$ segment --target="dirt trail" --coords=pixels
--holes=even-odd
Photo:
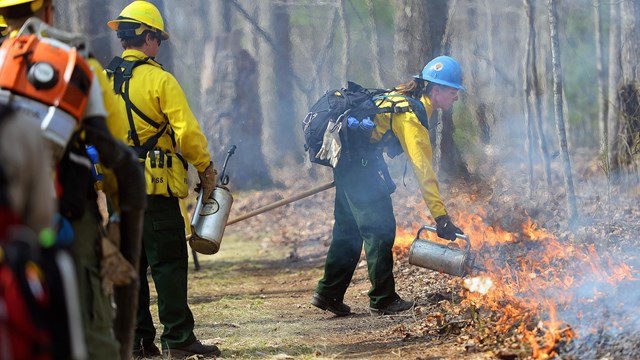
[[[189,302],[196,321],[195,334],[206,343],[216,343],[222,350],[222,358],[257,359],[375,359],[405,358],[412,359],[486,359],[480,354],[464,354],[464,347],[452,341],[434,341],[417,338],[407,338],[403,329],[416,321],[414,312],[401,316],[371,316],[368,312],[368,296],[369,283],[364,262],[359,265],[345,300],[356,314],[346,317],[336,317],[311,306],[309,302],[318,279],[322,276],[325,247],[317,241],[298,245],[294,252],[290,246],[275,245],[267,239],[244,239],[230,231],[218,254],[209,256],[199,255],[201,270],[195,271],[190,258]],[[399,288],[401,295],[414,299],[411,294]],[[152,313],[156,313],[155,294],[153,296]]]
[[[404,298],[415,300],[417,304],[412,313],[403,316],[381,317],[369,315],[367,293],[370,287],[364,261],[360,263],[344,299],[356,314],[339,318],[309,305],[316,283],[322,276],[324,259],[331,239],[333,191],[329,190],[228,227],[219,253],[211,256],[200,255],[201,270],[195,272],[190,261],[189,301],[196,320],[195,334],[205,342],[217,344],[222,350],[222,358],[253,359],[387,359],[402,358],[414,360],[493,359],[532,359],[532,346],[517,330],[521,322],[516,320],[506,330],[498,313],[482,306],[463,304],[461,280],[408,264],[407,255],[398,252],[394,266],[397,292]],[[467,185],[446,185],[445,197],[455,210],[478,210],[486,224],[495,224],[523,239],[520,234],[530,215],[536,215],[536,224],[554,233],[567,244],[593,244],[599,248],[599,240],[614,236],[616,242],[607,246],[603,253],[637,248],[637,237],[640,214],[637,210],[637,189],[607,213],[608,226],[597,222],[602,211],[598,199],[585,199],[596,205],[581,210],[595,220],[572,234],[562,230],[562,194],[541,197],[534,202],[524,197],[523,183],[491,182]],[[266,190],[235,193],[230,219],[293,195],[316,185],[289,173],[281,186]],[[420,211],[424,206],[414,183],[407,177],[407,185],[399,186],[393,197],[398,229],[411,233],[431,220]],[[608,354],[618,347],[586,341],[575,345],[560,343],[553,350],[575,355],[586,352]],[[527,241],[516,241],[499,262],[507,264],[529,247],[517,247]],[[529,330],[537,328],[539,318],[532,318]],[[494,176],[501,181],[525,177]],[[405,236],[396,239],[396,244],[403,241],[412,241]],[[637,343],[622,338],[621,345]],[[620,354],[637,354],[626,349]],[[486,236],[483,229],[475,235]],[[546,332],[540,331],[538,336],[542,338]],[[151,314],[156,313],[155,302]]]

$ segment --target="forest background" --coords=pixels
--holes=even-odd
[[[466,90],[452,113],[431,121],[442,125],[432,135],[440,134],[435,145],[442,177],[468,175],[467,165],[485,161],[494,152],[522,151],[547,169],[553,157],[560,153],[563,135],[571,152],[577,148],[608,149],[605,169],[629,168],[637,174],[637,165],[633,156],[638,142],[632,131],[640,127],[637,120],[637,70],[640,4],[636,1],[599,2],[586,0],[550,1],[556,7],[560,96],[565,135],[557,133],[554,111],[553,59],[548,2],[537,1],[403,0],[394,1],[352,0],[318,1],[284,0],[264,1],[218,0],[154,1],[163,14],[170,40],[163,43],[158,60],[178,78],[189,98],[192,109],[206,131],[217,164],[221,162],[230,143],[240,147],[229,175],[236,175],[237,190],[270,185],[273,173],[304,161],[301,121],[312,103],[329,88],[341,88],[349,79],[368,87],[389,88],[409,80],[432,58],[443,53],[455,57],[463,66]],[[56,4],[57,22],[61,27],[87,33],[96,57],[105,64],[122,49],[114,34],[105,23],[116,17],[128,1],[93,2],[78,0]],[[547,170],[546,183],[552,185]],[[533,178],[532,190],[538,186]]]
[[[564,352],[603,354],[622,338],[622,359],[640,356],[629,344],[637,343],[639,318],[640,298],[635,282],[639,274],[617,277],[613,270],[617,265],[640,266],[637,235],[640,230],[640,93],[638,61],[640,54],[640,1],[554,0],[396,0],[269,0],[152,0],[161,10],[170,39],[162,43],[158,61],[179,80],[208,138],[214,162],[220,167],[231,144],[238,147],[227,171],[236,201],[232,217],[331,180],[330,169],[310,165],[304,151],[301,123],[311,104],[328,89],[344,87],[348,79],[367,87],[390,88],[413,78],[431,58],[443,54],[455,57],[463,67],[465,89],[452,111],[435,114],[430,120],[434,159],[445,203],[456,219],[466,219],[469,212],[484,219],[481,227],[464,222],[461,227],[474,239],[494,240],[504,235],[493,232],[499,228],[511,233],[507,245],[474,245],[480,258],[505,260],[499,266],[504,288],[520,286],[524,280],[551,280],[550,273],[561,277],[561,289],[572,288],[569,303],[563,302],[562,313],[575,328],[604,321],[594,341],[578,343]],[[320,199],[249,219],[244,229],[228,228],[226,236],[241,236],[247,239],[268,235],[269,241],[292,246],[294,259],[304,240],[318,240],[322,246],[312,251],[323,254],[331,235],[331,197],[325,193]],[[105,65],[122,50],[114,32],[106,26],[130,1],[120,0],[102,1],[78,0],[56,3],[56,22],[60,27],[88,34],[94,55]],[[523,352],[538,359],[561,351],[570,337],[566,327],[539,325],[533,319],[554,320],[555,310],[533,316],[523,315],[544,308],[549,298],[562,299],[557,287],[546,285],[542,299],[519,287],[520,317],[508,318],[518,341],[528,343]],[[405,173],[406,156],[388,159],[392,175],[400,187],[394,197],[399,231],[414,232],[420,224],[433,222],[425,212],[412,172]],[[466,333],[475,343],[463,343],[465,351],[486,351],[487,344],[509,344],[502,335],[490,339],[482,322],[470,315],[461,322],[450,308],[442,309],[443,319],[435,328],[464,323]],[[531,252],[537,261],[552,253],[555,257],[533,272],[533,261],[514,243],[526,244],[525,249],[541,249],[530,245],[532,228],[547,230],[542,254]],[[424,275],[400,262],[398,282],[412,287]],[[626,283],[609,288],[594,285],[594,273]],[[559,248],[575,254],[585,248],[588,255],[580,260],[560,255]],[[599,273],[596,265],[582,263],[586,258],[607,264]],[[425,325],[401,334],[430,333]],[[588,302],[598,310],[584,305],[585,284],[589,284]],[[504,308],[514,300],[501,300],[493,310]],[[526,265],[515,265],[515,258],[527,260]],[[597,296],[605,292],[612,297],[603,300]],[[561,242],[553,248],[550,237]],[[438,282],[429,274],[430,284]],[[515,269],[526,269],[520,276]]]

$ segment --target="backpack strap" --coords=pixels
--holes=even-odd
[[[141,65],[148,64],[149,57],[142,60],[136,60],[134,61],[126,60],[116,56],[111,61],[106,69],[107,74],[114,79],[114,93],[121,95],[125,103],[130,130],[129,131],[129,136],[134,143],[133,147],[139,158],[145,158],[148,152],[155,147],[160,137],[167,131],[169,122],[161,124],[152,119],[140,110],[131,100],[129,96],[129,90],[130,80],[132,77],[133,69]],[[159,131],[151,137],[143,144],[140,143],[139,137],[135,129],[135,123],[133,117],[133,112],[144,121]],[[175,137],[171,131],[169,133],[174,149],[176,145]]]
[[[400,97],[407,101],[407,106],[401,106],[398,104],[402,101],[392,101],[389,92],[373,97],[374,102],[380,101],[377,105],[379,106],[386,101],[393,103],[390,107],[378,108],[382,110],[377,113],[389,113],[389,129],[382,137],[378,143],[378,147],[389,146],[399,152],[394,154],[390,153],[389,156],[394,157],[402,153],[402,149],[397,149],[400,145],[393,131],[393,126],[394,114],[408,112],[412,112],[416,115],[422,126],[429,131],[429,124],[428,115],[422,103],[414,98],[400,94],[394,94],[393,97]],[[397,140],[395,144],[393,143],[394,139]]]
[[[409,96],[404,95],[400,94],[394,94],[393,97],[400,97],[407,101],[407,106],[402,106],[398,105],[398,102],[393,102],[390,98],[389,93],[384,94],[375,96],[373,99],[374,101],[383,100],[377,105],[381,105],[384,101],[388,101],[392,102],[392,106],[383,108],[377,113],[396,113],[413,112],[418,118],[421,124],[429,131],[429,126],[428,115],[424,106],[421,102]]]

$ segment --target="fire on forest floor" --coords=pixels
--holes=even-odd
[[[409,265],[407,259],[407,252],[418,228],[424,224],[433,224],[415,188],[400,186],[393,199],[398,225],[395,253],[397,290],[412,293],[418,305],[415,312],[416,320],[410,325],[402,324],[390,331],[408,338],[416,338],[429,342],[453,342],[463,346],[468,353],[489,353],[501,359],[544,359],[559,356],[565,358],[640,358],[640,351],[633,346],[640,338],[638,330],[640,299],[639,276],[634,267],[638,265],[637,246],[640,217],[636,192],[626,198],[621,190],[618,199],[604,204],[598,182],[581,184],[595,188],[580,199],[583,217],[590,221],[575,225],[569,230],[563,217],[564,195],[558,190],[534,201],[524,195],[523,185],[496,181],[507,176],[495,176],[483,183],[463,184],[446,184],[442,192],[455,223],[469,235],[477,264],[486,270],[460,278]],[[291,257],[295,258],[301,242],[313,240],[328,248],[331,238],[333,191],[327,191],[304,200],[245,221],[242,229],[234,230],[247,236],[269,235],[273,243],[291,245]],[[287,197],[309,187],[309,183],[291,175],[284,181],[286,189],[241,194],[236,200],[231,217]]]
[[[440,311],[431,313],[406,333],[413,337],[454,332],[469,351],[482,351],[498,348],[497,356],[501,358],[518,357],[528,354],[537,359],[553,358],[575,338],[596,332],[601,327],[611,326],[608,320],[601,319],[604,323],[585,321],[591,313],[600,311],[603,303],[610,300],[618,301],[617,308],[624,307],[624,298],[616,298],[616,290],[633,285],[638,279],[637,272],[629,266],[605,254],[599,255],[594,244],[580,244],[570,240],[559,241],[557,237],[537,226],[529,219],[522,226],[521,232],[514,233],[483,223],[483,211],[479,210],[475,213],[458,213],[453,216],[469,237],[476,256],[474,262],[487,270],[461,278],[450,278],[448,283],[453,289],[449,299],[440,296],[443,303]],[[394,250],[399,257],[405,257],[415,235],[399,229]],[[622,324],[630,319],[623,317],[618,319],[621,328],[634,329],[634,321]],[[440,241],[431,233],[429,239],[436,242]],[[434,298],[434,294],[426,294],[427,299]]]

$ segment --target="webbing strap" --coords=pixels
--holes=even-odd
[[[126,107],[127,116],[130,129],[129,136],[134,144],[134,149],[140,158],[145,158],[148,152],[155,147],[159,139],[168,129],[169,122],[167,120],[163,125],[152,119],[139,109],[130,99],[129,94],[130,79],[132,78],[133,69],[140,65],[147,64],[148,58],[133,61],[125,60],[119,57],[114,57],[107,67],[107,72],[109,76],[113,76],[114,84],[114,92],[121,95]],[[135,122],[133,117],[133,113],[148,124],[159,130],[159,131],[142,144],[135,128]],[[175,137],[171,131],[169,134],[174,149],[176,145]]]
[[[385,101],[390,101],[393,105],[390,107],[385,107],[384,109],[391,108],[387,111],[382,111],[379,113],[387,112],[392,113],[413,112],[418,118],[421,124],[429,131],[429,126],[428,115],[422,103],[412,97],[401,94],[393,94],[392,97],[400,97],[404,99],[408,102],[408,106],[398,106],[396,102],[390,100],[391,95],[387,94],[381,94],[383,95],[378,95],[373,98],[374,101],[382,100],[378,105],[378,106],[382,105]]]

